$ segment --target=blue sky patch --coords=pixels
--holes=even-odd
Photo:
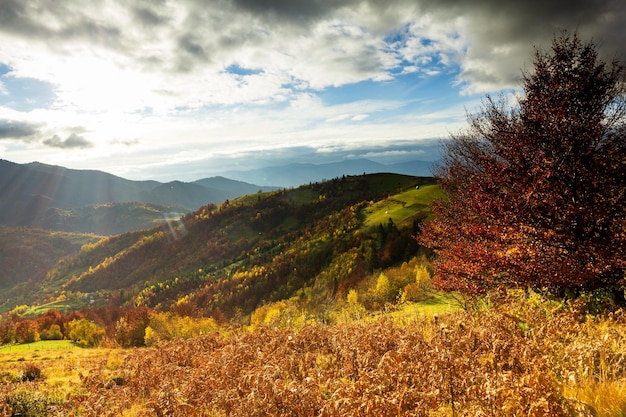
[[[56,98],[53,85],[49,83],[35,79],[29,78],[18,78],[11,75],[12,69],[7,65],[0,63],[0,82],[3,88],[0,94],[0,106],[5,106],[17,111],[27,112],[39,108],[48,108],[53,104]]]
[[[242,76],[247,76],[259,74],[263,73],[263,70],[259,69],[248,68],[242,67],[237,64],[232,64],[225,68],[225,71],[228,73],[237,75]]]

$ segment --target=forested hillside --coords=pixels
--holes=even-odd
[[[50,269],[55,266],[60,259],[74,254],[79,251],[82,245],[95,242],[100,240],[100,236],[75,233],[53,232],[48,230],[6,227],[0,227],[0,312],[9,306],[13,306],[20,301],[19,294],[30,292],[41,283]]]
[[[91,299],[96,306],[119,305],[141,305],[166,311],[180,309],[193,310],[195,315],[231,317],[250,313],[261,304],[289,298],[305,287],[315,287],[320,294],[342,292],[376,268],[386,267],[414,256],[419,248],[412,236],[418,224],[427,214],[427,204],[436,194],[432,179],[389,174],[376,174],[363,176],[345,177],[288,190],[254,194],[217,205],[208,205],[195,212],[152,229],[114,236],[83,246],[78,254],[63,259],[47,273],[40,286],[26,286],[11,298],[14,304],[4,307],[9,309],[21,304],[58,306],[59,301]],[[399,194],[400,201],[390,197],[403,192],[410,192],[411,196]],[[374,214],[381,221],[372,223]]]

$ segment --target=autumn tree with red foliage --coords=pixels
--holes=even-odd
[[[626,237],[626,107],[624,83],[624,68],[615,61],[608,63],[600,59],[594,42],[584,43],[575,35],[565,33],[554,39],[550,51],[536,50],[533,72],[524,74],[523,94],[513,109],[504,102],[487,97],[480,113],[468,116],[469,128],[451,138],[444,146],[443,162],[435,173],[448,198],[436,201],[431,207],[436,218],[423,226],[419,242],[434,249],[437,255],[435,284],[442,289],[481,293],[498,286],[551,289],[562,294],[608,288],[623,301]]]

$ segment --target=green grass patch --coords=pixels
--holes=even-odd
[[[69,340],[50,340],[48,341],[40,341],[32,343],[6,345],[0,346],[0,354],[40,351],[68,350],[73,349],[80,349]]]
[[[56,301],[41,305],[31,307],[21,316],[26,317],[36,317],[40,316],[44,314],[50,310],[57,310],[63,314],[73,311],[78,310],[83,307],[87,307],[91,305],[87,300],[69,299],[70,300]]]
[[[411,189],[389,197],[389,198],[379,201],[365,208],[363,212],[365,219],[364,226],[367,230],[376,227],[380,224],[386,225],[390,217],[397,226],[405,224],[413,219],[416,215],[423,215],[430,216],[429,204],[437,197],[443,197],[444,195],[439,186],[435,184],[421,185],[419,189]]]
[[[229,201],[229,204],[233,205],[250,206],[254,205],[259,200],[264,198],[277,191],[269,191],[267,192],[259,192],[238,197]],[[219,204],[223,205],[224,203]]]
[[[415,303],[408,303],[402,306],[396,311],[390,314],[393,317],[400,320],[407,320],[419,316],[428,316],[448,314],[449,313],[462,310],[458,295],[445,293],[436,292],[431,299]]]

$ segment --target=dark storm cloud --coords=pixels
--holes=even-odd
[[[161,10],[160,5],[154,4],[159,2],[150,2],[150,4],[146,2],[139,2],[141,3],[131,7],[136,20],[143,25],[150,26],[160,26],[165,24],[169,21],[169,17]]]
[[[0,2],[0,26],[2,30],[26,34],[30,33],[33,36],[38,36],[41,34],[39,30],[39,25],[36,24],[29,15],[30,9],[28,6],[28,2],[17,0],[4,0]]]
[[[0,30],[14,33],[27,38],[49,41],[70,40],[84,39],[101,43],[116,43],[121,35],[121,29],[113,22],[96,21],[90,16],[83,12],[84,3],[70,1],[60,2],[43,2],[33,7],[30,1],[10,0],[1,0],[0,7]]]
[[[234,0],[234,3],[240,8],[251,12],[257,14],[281,18],[291,21],[296,20],[300,22],[312,20],[325,16],[335,8],[343,3],[343,1],[332,1],[332,2],[321,0],[302,1],[284,0],[270,0],[266,1],[248,0]]]
[[[71,133],[65,140],[61,139],[58,135],[55,135],[51,138],[43,141],[44,144],[51,147],[66,149],[72,149],[77,148],[81,149],[93,147],[93,144],[83,137],[75,133]]]
[[[552,1],[536,0],[501,2],[497,0],[484,0],[471,3],[475,9],[467,7],[462,13],[475,17],[476,22],[471,29],[478,32],[487,37],[492,29],[497,29],[496,38],[491,40],[497,42],[514,42],[520,40],[527,40],[539,41],[549,39],[560,29],[566,29],[572,31],[579,30],[583,36],[592,37],[612,48],[625,48],[619,41],[625,39],[625,32],[621,30],[614,30],[626,23],[625,6],[623,0],[560,0]],[[445,7],[446,0],[435,4]],[[477,24],[485,24],[481,29]]]
[[[5,139],[16,139],[24,141],[31,141],[38,132],[38,126],[40,125],[25,122],[2,119],[0,121],[0,140]]]
[[[461,16],[466,23],[466,27],[469,49],[462,61],[463,72],[460,77],[471,83],[500,84],[513,83],[519,79],[520,69],[527,65],[534,48],[545,49],[549,47],[552,38],[561,31],[577,32],[585,40],[592,40],[600,46],[601,54],[626,60],[626,31],[622,30],[626,22],[626,2],[619,0],[557,0],[553,1],[537,0],[513,1],[489,0],[478,0],[470,2],[459,0],[420,0],[421,10],[430,13],[442,20],[452,20]]]
[[[415,6],[422,15],[431,14],[445,20],[463,17],[468,19],[468,27],[480,36],[491,36],[490,40],[498,45],[510,42],[540,41],[552,36],[556,28],[575,30],[577,28],[609,46],[623,48],[620,44],[626,39],[626,31],[621,30],[626,20],[624,0],[527,0],[523,1],[505,0],[476,0],[471,2],[464,0],[316,0],[304,1],[282,0],[235,0],[231,2],[215,0],[182,2],[176,5],[177,10],[183,9],[188,18],[184,23],[194,25],[183,29],[191,32],[198,31],[208,23],[217,32],[227,29],[240,13],[252,15],[262,20],[267,19],[274,23],[315,22],[330,16],[341,8],[354,8],[366,4],[375,17],[382,16],[391,10],[411,12]],[[30,36],[46,36],[53,32],[60,37],[101,36],[112,38],[122,36],[123,31],[116,22],[94,21],[98,15],[83,13],[84,3],[75,1],[40,3],[33,8],[27,0],[1,0],[0,5],[0,27]],[[118,6],[124,9],[140,23],[150,26],[166,25],[170,20],[167,7],[174,7],[161,1],[136,0],[126,1],[118,0]],[[196,39],[191,46],[196,53],[201,42]],[[51,25],[43,16],[53,16],[55,25]],[[207,21],[209,17],[217,14],[221,19]]]

